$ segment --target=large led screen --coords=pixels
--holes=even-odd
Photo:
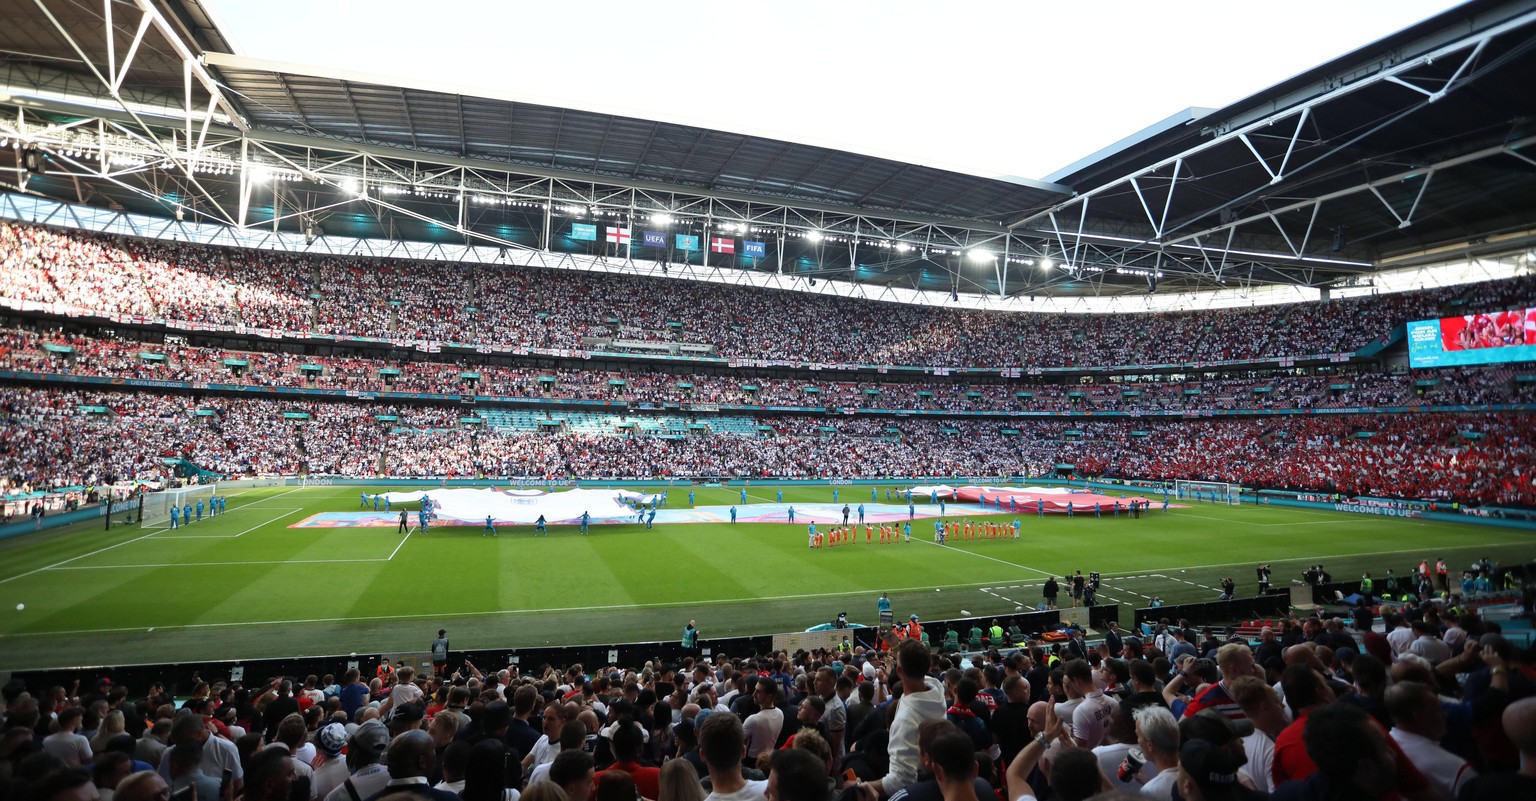
[[[1536,309],[1519,309],[1421,321],[1410,322],[1407,329],[1410,363],[1415,368],[1501,363],[1536,360]]]

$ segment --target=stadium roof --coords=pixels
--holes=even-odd
[[[1536,0],[1470,2],[1219,110],[1190,109],[1040,182],[996,179],[806,144],[510,98],[468,97],[446,86],[407,86],[364,75],[273,63],[237,53],[197,0],[0,0],[0,136],[20,145],[0,156],[0,179],[50,197],[140,212],[376,238],[441,239],[446,235],[511,247],[559,250],[574,245],[560,234],[578,217],[641,226],[666,216],[679,230],[710,235],[723,226],[768,243],[770,258],[737,265],[905,287],[1004,294],[1120,294],[1244,284],[1336,285],[1381,268],[1456,255],[1511,251],[1536,241],[1536,164],[1524,149],[1536,138]],[[994,259],[996,270],[967,270],[963,253]],[[252,173],[279,178],[268,192],[252,188]]]

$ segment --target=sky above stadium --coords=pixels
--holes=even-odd
[[[468,93],[691,124],[832,147],[979,174],[1039,179],[1189,107],[1219,108],[1456,5],[1446,0],[1293,0],[1284,4],[1207,0],[941,3],[910,0],[664,0],[660,2],[592,0],[575,5],[494,0],[209,0],[219,25],[241,56],[378,74],[389,83],[451,84]]]

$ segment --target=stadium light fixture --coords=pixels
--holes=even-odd
[[[654,224],[665,226],[670,225],[674,222],[674,218],[668,214],[654,214],[649,218]]]
[[[974,249],[965,253],[968,259],[975,262],[985,262],[994,261],[996,257],[995,254],[983,249]]]
[[[356,195],[360,193],[358,183],[355,179],[349,178],[341,182],[341,188],[346,192],[350,194]]]
[[[252,169],[251,174],[251,181],[258,183],[266,183],[271,180],[272,174],[270,170],[263,166],[257,166]]]
[[[1049,271],[1054,265],[1053,260],[1049,257],[1045,257],[1038,261],[1039,266],[1042,271]]]
[[[822,232],[812,230],[805,233],[805,238],[813,242],[820,242],[823,238]]]

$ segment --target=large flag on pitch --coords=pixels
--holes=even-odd
[[[711,251],[717,253],[730,254],[734,254],[735,250],[735,242],[733,238],[717,237],[712,237],[710,245]]]
[[[631,228],[608,226],[606,229],[606,241],[609,243],[625,245],[629,244],[631,239]]]
[[[696,251],[700,249],[700,240],[698,236],[694,235],[690,235],[676,234],[676,247],[681,250],[688,251]]]
[[[743,246],[743,255],[750,257],[766,257],[766,245],[764,242],[752,241],[744,241]]]
[[[597,237],[597,228],[594,224],[572,223],[570,238],[576,240],[595,241]]]
[[[663,232],[645,231],[643,234],[643,243],[645,246],[658,247],[666,247],[666,237]]]

